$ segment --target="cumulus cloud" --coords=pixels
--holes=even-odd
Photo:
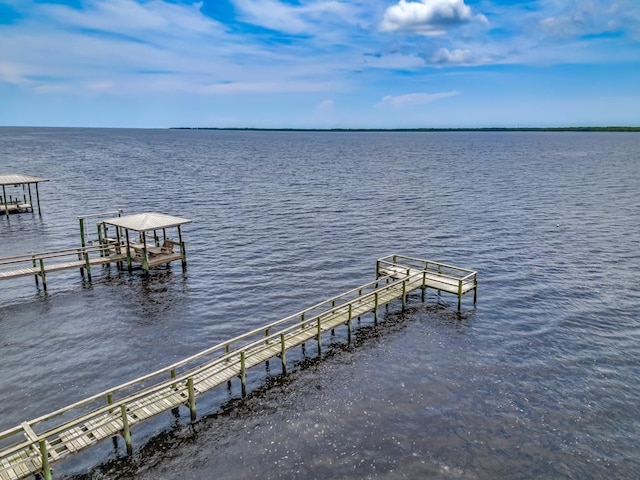
[[[440,65],[468,65],[473,63],[473,54],[471,50],[467,49],[455,49],[451,51],[446,48],[441,48],[430,59],[432,63]]]
[[[397,4],[387,8],[380,26],[380,30],[388,32],[405,32],[426,35],[442,35],[450,28],[473,21],[475,18],[485,23],[487,19],[482,15],[473,16],[471,8],[462,0],[421,0],[416,2],[401,0]]]
[[[431,103],[438,100],[458,95],[461,92],[455,91],[450,91],[448,92],[430,93],[432,94],[424,93],[414,93],[396,96],[385,96],[379,104],[381,106],[389,106],[397,109],[400,108],[409,107],[418,105]]]

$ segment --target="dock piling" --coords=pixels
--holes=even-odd
[[[190,418],[191,422],[195,422],[196,418],[196,408],[195,395],[194,388],[193,377],[189,377],[187,380],[188,396],[189,407],[190,413]]]
[[[39,439],[39,450],[41,455],[42,463],[42,475],[45,480],[52,480],[52,471],[49,464],[49,455],[48,453],[45,439]]]
[[[123,403],[120,408],[121,414],[121,418],[123,426],[122,434],[124,438],[126,447],[127,454],[131,455],[133,452],[131,440],[131,434],[128,420],[127,411],[127,406]]]
[[[286,362],[286,351],[285,334],[281,332],[280,336],[281,350],[280,354],[282,370],[282,373],[285,374],[287,373]]]

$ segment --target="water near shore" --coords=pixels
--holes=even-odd
[[[38,292],[31,277],[0,282],[0,431],[173,362],[227,338],[295,312],[374,278],[376,258],[398,252],[479,270],[479,300],[475,309],[468,297],[458,315],[455,297],[430,295],[424,306],[416,295],[404,316],[393,306],[379,327],[365,317],[350,346],[342,331],[325,341],[334,345],[319,362],[312,348],[295,359],[296,371],[282,379],[276,366],[250,372],[251,396],[240,402],[238,385],[199,400],[199,422],[192,428],[185,417],[164,416],[133,433],[138,450],[132,461],[115,460],[124,448],[107,444],[56,465],[56,478],[287,478],[482,479],[505,478],[638,478],[640,472],[638,399],[640,395],[640,289],[634,279],[640,268],[640,137],[635,133],[523,132],[277,132],[0,128],[0,172],[38,175],[51,179],[40,187],[43,214],[0,217],[0,256],[79,245],[78,215],[122,208],[125,214],[156,211],[194,219],[184,230],[189,266],[185,275],[177,264],[148,276],[105,269],[85,285],[76,270],[49,275],[49,293]]]

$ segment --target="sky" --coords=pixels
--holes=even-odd
[[[640,126],[640,0],[198,0],[0,0],[0,126],[53,126],[159,128],[172,127],[307,128],[435,128],[480,127]]]

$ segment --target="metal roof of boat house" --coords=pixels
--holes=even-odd
[[[38,177],[21,174],[0,174],[0,185],[14,185],[34,183],[45,182],[50,180],[40,177]]]
[[[192,220],[159,213],[153,213],[151,212],[111,218],[104,221],[104,223],[139,232],[144,232],[152,230],[159,230],[165,228],[176,227],[190,222]]]

